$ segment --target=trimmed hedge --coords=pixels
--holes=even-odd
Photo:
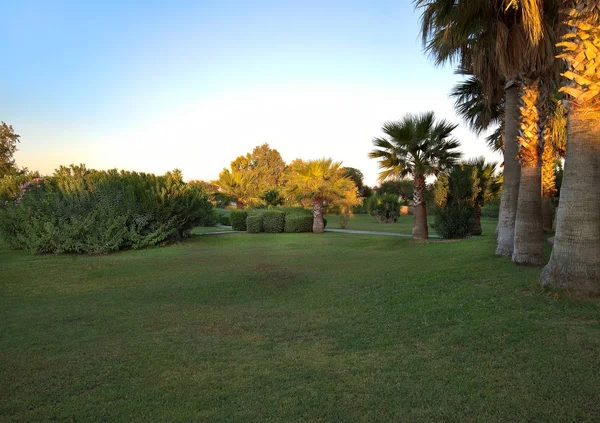
[[[284,230],[285,233],[290,233],[312,232],[313,222],[313,215],[290,215],[286,216]]]
[[[258,233],[263,232],[263,215],[261,214],[254,214],[256,215],[251,215],[247,216],[246,220],[246,224],[247,232],[252,233]]]
[[[280,233],[284,231],[286,216],[284,212],[273,210],[267,210],[262,215],[262,223],[264,232],[271,233]]]
[[[219,219],[219,223],[226,226],[231,226],[231,221],[230,216],[225,215],[221,215]]]
[[[230,217],[230,221],[233,231],[247,231],[246,220],[249,214],[245,211],[236,210],[231,213]]]

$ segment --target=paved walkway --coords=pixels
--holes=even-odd
[[[344,233],[354,234],[371,235],[393,236],[402,237],[407,237],[412,238],[412,234],[409,234],[390,232],[366,231],[362,230],[338,229],[325,229],[325,232]],[[429,238],[440,238],[440,236],[434,234],[429,236]]]
[[[325,232],[340,233],[356,234],[363,235],[375,235],[388,236],[405,237],[412,238],[412,234],[409,234],[390,232],[366,231],[362,230],[338,229],[325,229]],[[213,235],[226,234],[241,233],[244,231],[235,231],[232,230],[228,231],[223,231],[207,232],[200,235]],[[428,236],[430,238],[440,238],[440,236],[438,235],[433,234]],[[220,227],[224,227],[224,225],[219,225]]]

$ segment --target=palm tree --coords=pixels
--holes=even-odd
[[[482,235],[481,218],[481,209],[493,196],[493,188],[494,176],[493,176],[496,164],[486,163],[485,158],[481,157],[467,161],[465,165],[474,169],[478,184],[477,193],[473,200],[473,223],[471,229],[471,235]]]
[[[219,175],[219,179],[211,182],[219,188],[219,192],[233,199],[236,203],[238,209],[243,209],[249,206],[259,204],[261,203],[260,195],[254,174],[247,173],[243,173],[234,169],[231,171],[227,169],[223,169]]]
[[[558,46],[562,48],[561,58],[566,62],[568,69],[563,75],[568,80],[560,90],[569,96],[569,121],[567,129],[567,149],[564,174],[557,216],[555,243],[549,262],[544,268],[541,275],[541,285],[553,286],[582,295],[600,295],[600,84],[600,6],[596,0],[569,0],[561,2],[568,29]]]
[[[426,204],[423,196],[428,176],[437,175],[453,166],[461,154],[456,150],[460,145],[458,141],[451,137],[451,133],[458,126],[443,120],[436,122],[433,111],[418,115],[407,114],[401,121],[384,123],[382,130],[388,138],[376,138],[372,141],[376,148],[368,154],[370,158],[379,159],[379,168],[383,169],[379,175],[379,183],[389,179],[401,178],[412,175],[414,182],[414,203],[415,211],[414,215],[413,236],[418,239],[428,239]]]
[[[301,202],[309,201],[313,207],[313,233],[324,233],[324,223],[323,218],[326,205],[340,204],[347,207],[354,200],[354,204],[358,204],[358,194],[356,186],[353,180],[346,176],[340,162],[334,162],[330,159],[319,159],[306,162],[296,161],[291,164],[286,176],[284,194],[289,199]]]
[[[516,159],[519,152],[517,139],[521,128],[520,98],[521,75],[529,76],[526,82],[534,81],[547,70],[548,65],[554,61],[552,43],[547,34],[552,27],[544,18],[553,15],[548,12],[554,2],[527,1],[520,4],[514,0],[470,1],[438,0],[415,0],[416,5],[423,8],[422,29],[424,43],[438,64],[457,61],[461,67],[469,69],[483,84],[488,96],[493,99],[493,92],[504,84],[504,183],[502,193],[496,254],[513,257],[514,238],[521,173],[520,163]],[[524,194],[531,192],[531,178],[526,178],[525,184],[528,188]],[[526,222],[526,213],[522,212],[521,222]],[[540,145],[528,143],[535,149]],[[540,232],[539,241],[540,246],[543,238]]]

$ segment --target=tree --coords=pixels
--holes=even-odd
[[[285,169],[285,163],[277,150],[270,148],[267,143],[254,148],[252,152],[236,158],[230,165],[230,169],[224,169],[219,175],[219,180],[212,182],[219,187],[220,192],[234,199],[240,209],[249,206],[265,205],[261,198],[270,190],[277,189],[283,180]]]
[[[413,198],[414,194],[414,184],[412,180],[406,179],[402,179],[398,180],[387,180],[381,183],[377,191],[378,193],[383,194],[393,194],[397,195],[398,199],[402,201],[409,201]]]
[[[460,144],[450,135],[457,125],[441,120],[436,122],[434,112],[429,112],[418,115],[407,114],[402,120],[395,122],[388,122],[383,125],[382,131],[386,134],[388,138],[374,138],[373,143],[376,148],[369,153],[369,158],[379,159],[379,168],[383,169],[379,175],[379,182],[391,179],[403,178],[411,175],[414,182],[414,194],[413,201],[415,209],[413,231],[413,237],[420,239],[428,239],[428,234],[426,204],[423,196],[428,176],[437,175],[454,165],[460,154],[457,150]]]
[[[362,191],[364,184],[364,177],[363,173],[359,170],[355,168],[349,167],[344,167],[342,169],[346,177],[348,177],[353,180],[356,186],[360,193]]]
[[[284,194],[287,198],[298,201],[311,203],[313,208],[313,233],[324,233],[324,224],[323,217],[326,206],[339,204],[345,206],[358,204],[358,192],[353,180],[346,176],[341,167],[341,162],[334,162],[330,159],[321,159],[305,162],[298,160],[293,162],[286,177]]]
[[[541,221],[541,203],[535,203],[534,194],[535,173],[539,167],[532,152],[540,148],[539,131],[528,131],[521,140],[531,160],[516,161],[518,150],[517,138],[523,125],[520,118],[520,101],[521,75],[525,75],[525,87],[531,97],[539,86],[539,78],[546,75],[554,60],[552,37],[554,26],[552,20],[556,18],[555,2],[502,0],[478,1],[416,0],[417,6],[423,7],[422,30],[424,43],[438,64],[449,62],[459,62],[461,68],[467,69],[482,82],[487,96],[493,98],[498,88],[504,86],[504,179],[498,228],[497,254],[513,257],[517,262],[529,261],[530,248],[522,248],[515,257],[514,252],[519,193],[521,182],[521,164],[528,169],[524,184],[527,188],[522,196],[525,206],[521,213],[520,225],[522,235],[526,232],[528,222]],[[540,227],[539,236],[521,237],[517,240],[534,240],[536,249],[543,242]],[[538,105],[525,101],[531,109]],[[533,112],[527,116],[535,117]]]
[[[600,5],[594,0],[563,0],[561,4],[568,29],[558,44],[562,51],[559,57],[565,61],[568,69],[563,75],[566,79],[561,89],[568,97],[569,119],[567,130],[567,148],[564,172],[557,215],[555,243],[549,262],[544,268],[541,275],[541,285],[556,287],[581,295],[600,295],[600,83]]]
[[[13,156],[17,149],[17,143],[20,142],[20,135],[15,133],[12,126],[8,125],[4,122],[1,122],[0,127],[0,178],[17,170]]]

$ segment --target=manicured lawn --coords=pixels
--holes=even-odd
[[[197,235],[214,232],[228,232],[232,231],[232,230],[231,226],[215,226],[211,227],[197,227],[192,230],[193,234]]]
[[[598,302],[576,303],[541,291],[537,286],[539,268],[521,268],[493,255],[493,236],[457,241],[416,242],[410,239],[342,234],[240,234],[198,236],[175,246],[101,256],[34,256],[0,249],[0,421],[153,422],[157,421],[264,422],[598,421],[600,417],[600,307]]]
[[[380,223],[372,216],[365,214],[357,214],[350,218],[346,229],[385,232],[393,232],[411,234],[412,230],[414,217],[406,215],[398,218],[396,223]],[[497,223],[497,219],[492,219],[482,218],[483,235],[493,236]],[[327,215],[327,228],[335,229],[340,228],[340,220],[339,215]],[[436,232],[431,226],[435,219],[435,216],[428,216],[429,234],[435,234]]]

